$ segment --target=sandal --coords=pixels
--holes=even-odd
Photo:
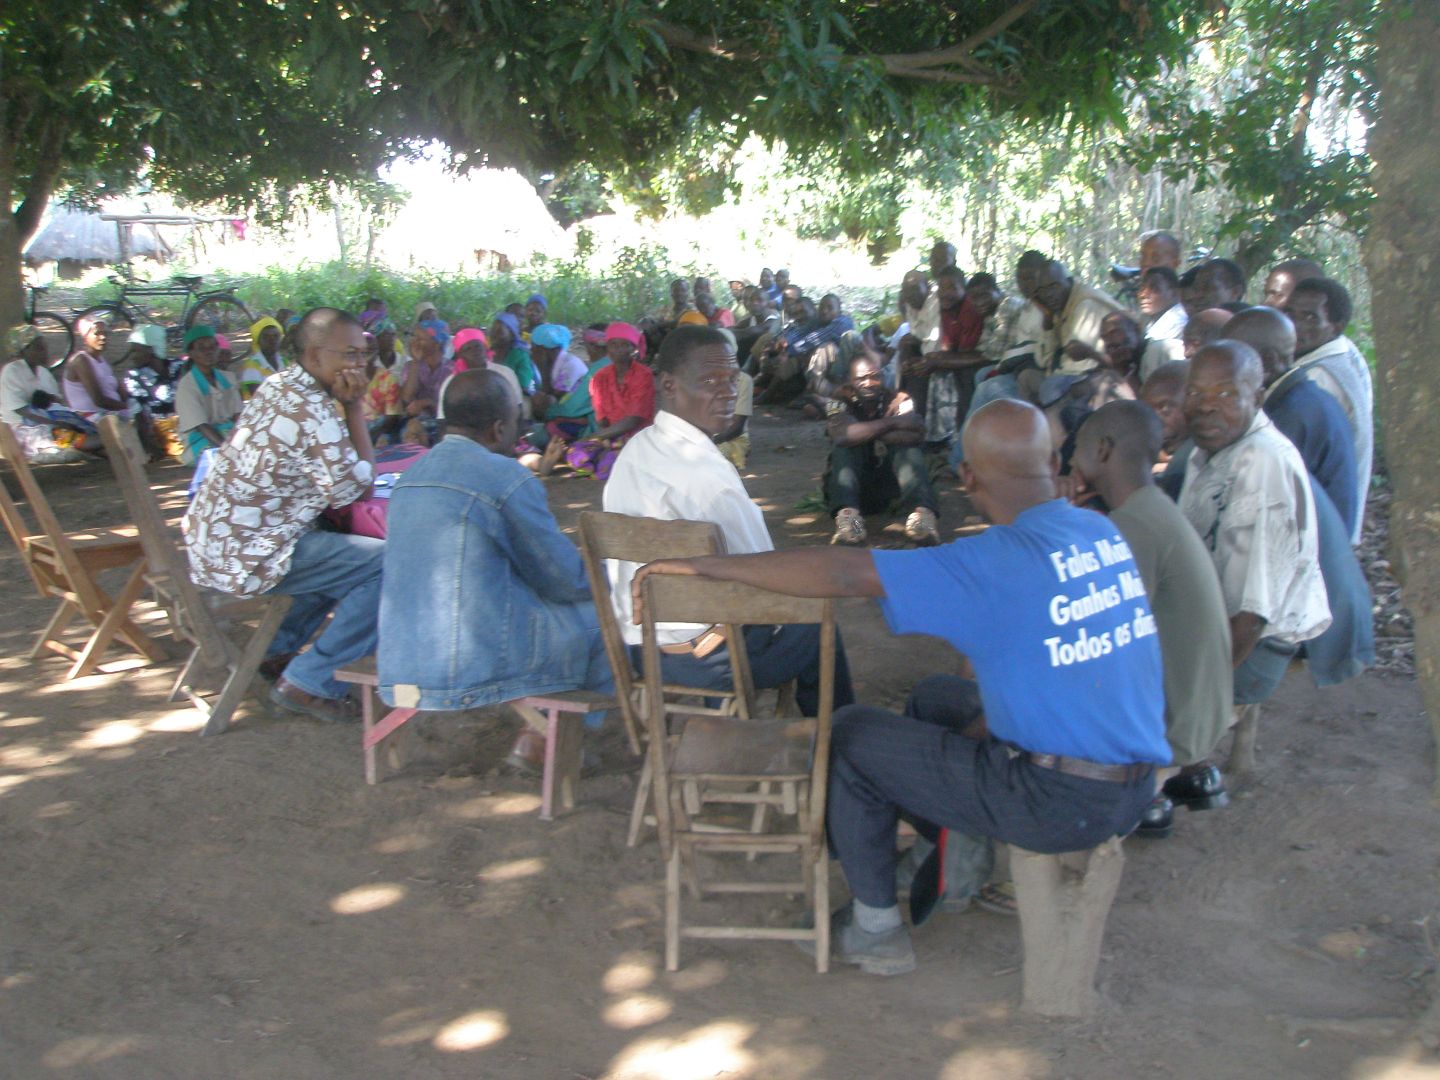
[[[1018,915],[1018,905],[1013,881],[986,884],[981,887],[975,898],[975,902],[981,907],[993,913],[1014,917]]]

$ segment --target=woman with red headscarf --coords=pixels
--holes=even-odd
[[[611,364],[594,372],[590,380],[590,394],[594,409],[596,429],[589,437],[574,444],[566,456],[567,463],[580,475],[593,475],[602,481],[607,478],[619,450],[630,437],[653,422],[656,410],[656,394],[653,373],[642,363],[645,338],[638,328],[630,324],[617,322],[609,325],[605,331],[606,351]]]

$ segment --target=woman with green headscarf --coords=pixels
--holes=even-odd
[[[190,361],[189,369],[179,378],[176,394],[177,427],[185,444],[185,461],[198,464],[200,456],[208,449],[222,445],[230,433],[243,406],[239,391],[225,374],[218,370],[219,351],[215,330],[208,326],[196,325],[186,332],[184,340]]]
[[[239,393],[243,401],[249,401],[261,382],[287,366],[281,352],[283,329],[278,321],[265,315],[250,326],[250,338],[256,350],[242,362],[237,373],[239,381]]]

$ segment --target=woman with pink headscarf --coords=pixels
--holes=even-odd
[[[602,481],[607,478],[619,451],[630,437],[653,422],[656,410],[656,394],[653,374],[643,361],[644,337],[638,328],[628,323],[614,322],[606,328],[606,353],[612,363],[594,372],[590,380],[590,395],[594,408],[596,431],[570,448],[565,460],[578,475],[593,475]]]

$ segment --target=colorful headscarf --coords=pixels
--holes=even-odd
[[[485,352],[489,352],[488,338],[482,330],[474,328],[466,328],[457,332],[454,339],[454,348],[457,353],[465,346],[474,341],[478,341]]]
[[[398,333],[398,328],[394,320],[387,316],[377,320],[370,326],[370,332],[377,336],[382,333],[389,331]]]
[[[426,319],[417,324],[417,331],[426,334],[434,338],[443,350],[450,341],[450,336],[447,325],[443,321],[436,319]]]
[[[498,321],[508,328],[517,345],[520,341],[520,325],[518,320],[515,315],[507,311],[503,311],[494,316],[494,321]]]
[[[644,361],[646,352],[646,341],[644,335],[640,329],[631,324],[623,322],[611,322],[604,332],[606,341],[617,338],[628,341],[636,346],[638,359]]]
[[[183,344],[187,350],[194,341],[204,338],[216,338],[219,345],[216,329],[206,324],[195,324],[184,333]]]
[[[41,333],[28,324],[12,328],[7,335],[7,356],[17,356],[35,340],[42,337]]]
[[[688,325],[709,326],[709,321],[705,315],[694,309],[690,309],[683,313],[677,321],[677,325],[683,326]]]
[[[531,340],[533,344],[545,348],[567,349],[572,339],[571,331],[563,325],[547,323],[543,323],[536,326],[531,332]]]
[[[587,328],[583,333],[582,338],[583,342],[588,345],[594,345],[603,348],[606,341],[606,335],[604,329],[599,329]]]
[[[423,317],[427,311],[438,311],[434,302],[430,301],[422,301],[416,306],[415,319],[418,323],[424,321]]]
[[[216,334],[217,349],[221,351],[227,351],[231,349],[231,344],[228,338],[222,334]]]
[[[526,304],[537,303],[548,310],[548,303],[545,296],[537,292],[530,295],[527,299]]]
[[[128,339],[129,343],[148,346],[159,359],[167,359],[167,340],[164,328],[155,324],[143,324],[134,328]]]
[[[273,327],[283,339],[284,331],[278,321],[271,317],[265,315],[250,325],[250,340],[255,350],[259,352],[259,340],[261,335],[266,328]]]
[[[362,328],[368,331],[373,329],[372,325],[387,317],[388,311],[385,301],[381,301],[378,309],[370,309],[362,312],[358,318]]]

